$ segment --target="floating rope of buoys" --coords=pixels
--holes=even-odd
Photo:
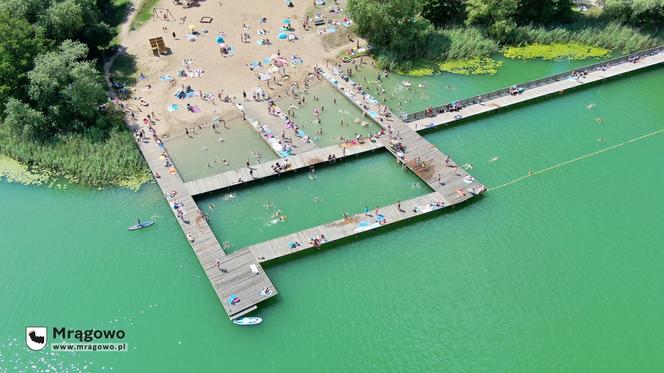
[[[629,140],[624,142],[595,151],[567,161],[562,162],[538,171],[530,172],[526,175],[517,178],[510,181],[487,189],[487,191],[492,191],[500,189],[521,181],[532,176],[538,175],[570,164],[582,160],[592,157],[617,148],[645,139],[658,134],[664,133],[664,128]]]

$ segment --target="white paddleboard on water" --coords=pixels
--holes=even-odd
[[[237,325],[243,326],[256,325],[261,323],[262,322],[262,318],[256,317],[244,317],[244,318],[233,320],[233,323]]]
[[[145,221],[138,224],[136,224],[129,227],[127,229],[130,231],[138,230],[152,225],[154,224],[154,221]]]

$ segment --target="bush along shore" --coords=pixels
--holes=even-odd
[[[380,68],[420,76],[443,71],[466,74],[493,74],[499,66],[498,62],[489,58],[502,50],[509,58],[578,59],[606,57],[609,53],[624,54],[657,46],[663,43],[662,27],[664,20],[654,16],[647,22],[634,22],[634,17],[625,17],[624,12],[617,16],[615,11],[583,14],[574,11],[570,0],[533,1],[523,0],[349,0],[349,12],[354,21],[354,32],[367,39],[372,48],[373,57]]]
[[[122,114],[108,99],[107,89],[100,70],[101,62],[111,47],[119,24],[124,21],[129,2],[116,0],[28,2],[17,8],[14,0],[0,0],[0,105],[0,154],[2,158],[0,174],[9,179],[31,183],[42,183],[47,179],[65,177],[69,180],[94,185],[117,185],[134,189],[150,179],[150,173],[134,142],[133,138],[122,119]]]

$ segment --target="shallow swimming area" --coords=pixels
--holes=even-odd
[[[322,81],[314,84],[309,88],[303,103],[298,103],[297,99],[290,97],[284,97],[276,103],[285,111],[292,105],[295,115],[293,120],[311,136],[316,144],[320,147],[338,144],[344,141],[343,139],[353,139],[360,135],[364,137],[378,132],[382,129],[370,119],[364,117],[362,111],[358,108],[326,82]]]
[[[178,134],[164,140],[165,146],[167,150],[184,181],[188,181],[244,167],[247,161],[255,165],[259,160],[263,162],[279,158],[251,125],[240,118],[227,120],[226,128],[220,123],[214,131],[210,125],[197,130],[189,136]],[[227,167],[224,160],[229,163]]]
[[[210,226],[221,242],[229,242],[232,246],[231,251],[247,246],[342,218],[344,212],[351,214],[362,212],[366,206],[373,212],[376,206],[394,204],[398,200],[404,200],[431,192],[430,188],[407,169],[403,170],[396,163],[393,156],[383,150],[369,154],[338,161],[333,165],[322,167],[314,172],[301,171],[274,177],[263,182],[206,195],[197,198],[197,204],[211,217]]]
[[[416,77],[389,73],[386,78],[376,79],[380,72],[366,63],[359,70],[354,72],[353,79],[358,83],[363,85],[373,96],[378,98],[380,102],[388,106],[396,114],[403,112],[411,113],[425,109],[429,106],[436,106],[503,88],[519,83],[537,79],[601,61],[597,59],[548,61],[538,59],[522,60],[506,58],[501,55],[492,57],[503,64],[495,75],[463,75],[447,73],[442,73],[428,76]]]

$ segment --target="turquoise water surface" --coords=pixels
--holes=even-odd
[[[96,190],[73,186],[63,190],[0,182],[3,282],[0,288],[0,371],[155,371],[172,372],[213,370],[243,372],[462,372],[659,371],[664,363],[664,281],[664,214],[664,195],[658,191],[664,180],[664,142],[663,75],[661,67],[427,133],[425,137],[463,164],[472,165],[471,174],[492,189],[469,204],[325,247],[321,250],[268,264],[265,269],[280,293],[254,313],[265,320],[259,327],[244,328],[231,325],[156,184],[145,185],[138,193],[115,189]],[[211,226],[221,240],[230,240],[235,248],[340,217],[342,210],[361,211],[365,204],[385,204],[428,192],[411,174],[402,171],[384,151],[317,169],[313,181],[305,171],[204,197],[198,201],[203,208],[215,203]],[[125,329],[128,353],[68,353],[28,352],[23,341],[27,325],[65,326],[72,328]],[[271,209],[263,206],[268,200],[289,215],[288,222],[268,226]],[[149,230],[126,232],[137,217],[157,221]]]

